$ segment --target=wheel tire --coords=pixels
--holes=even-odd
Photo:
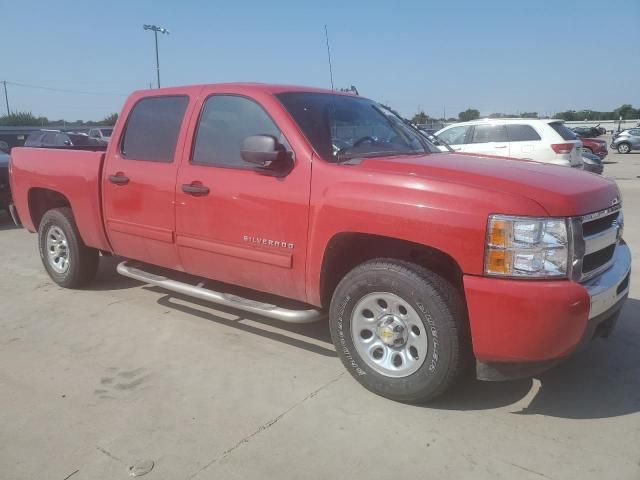
[[[629,144],[627,143],[620,143],[617,148],[618,152],[621,154],[625,154],[630,152],[631,150],[631,148]]]
[[[333,295],[330,308],[330,329],[332,338],[338,354],[348,371],[367,389],[382,396],[405,403],[421,403],[437,397],[451,387],[470,363],[471,351],[465,304],[458,290],[442,277],[413,263],[391,259],[375,259],[359,265],[346,275],[338,285]],[[426,345],[427,349],[419,368],[412,373],[398,378],[381,373],[370,366],[374,356],[365,361],[354,344],[352,325],[355,310],[369,294],[387,292],[400,298],[418,316],[427,339]],[[389,346],[385,354],[395,351]]]
[[[86,246],[83,242],[78,231],[71,209],[67,207],[63,207],[50,210],[45,213],[40,223],[38,231],[40,256],[47,272],[53,281],[64,288],[78,288],[90,282],[96,276],[99,260],[98,251]],[[61,269],[59,264],[54,262],[50,249],[55,248],[48,244],[49,238],[53,239],[53,233],[57,233],[57,238],[64,238],[64,250],[68,258],[66,269]]]

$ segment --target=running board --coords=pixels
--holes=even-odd
[[[222,305],[254,313],[285,322],[297,324],[306,324],[320,320],[325,316],[323,312],[317,309],[295,310],[282,308],[272,304],[264,303],[244,298],[231,294],[218,292],[198,286],[191,285],[187,283],[176,281],[163,276],[144,271],[125,261],[116,266],[118,273],[124,276],[177,293]]]

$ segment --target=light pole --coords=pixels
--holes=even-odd
[[[156,65],[157,75],[157,85],[160,89],[160,73],[159,64],[158,43],[158,35],[157,37],[158,32],[165,34],[171,33],[165,28],[156,26],[157,25],[150,25],[146,24],[142,26],[144,30],[149,30],[154,32],[155,40]]]

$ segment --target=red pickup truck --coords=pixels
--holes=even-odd
[[[79,287],[94,278],[100,254],[127,257],[117,268],[121,274],[176,292],[288,322],[306,323],[327,317],[337,352],[349,372],[367,389],[398,401],[420,402],[444,392],[471,365],[480,379],[495,380],[530,376],[550,367],[594,338],[609,335],[628,294],[631,256],[622,238],[623,220],[619,193],[615,182],[572,169],[518,160],[441,152],[428,139],[387,108],[363,97],[312,88],[250,84],[217,84],[139,91],[128,97],[106,150],[14,148],[10,176],[15,205],[12,210],[30,232],[38,232],[40,256],[51,278],[62,287]]]

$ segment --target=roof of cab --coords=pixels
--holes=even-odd
[[[172,94],[181,93],[195,93],[204,87],[214,87],[217,89],[229,88],[229,90],[259,91],[274,94],[289,92],[331,93],[339,95],[354,96],[349,92],[342,92],[323,88],[293,85],[244,82],[231,82],[227,83],[201,84],[171,87],[156,89],[150,89],[138,90],[132,93],[139,94],[151,94],[168,93]]]

